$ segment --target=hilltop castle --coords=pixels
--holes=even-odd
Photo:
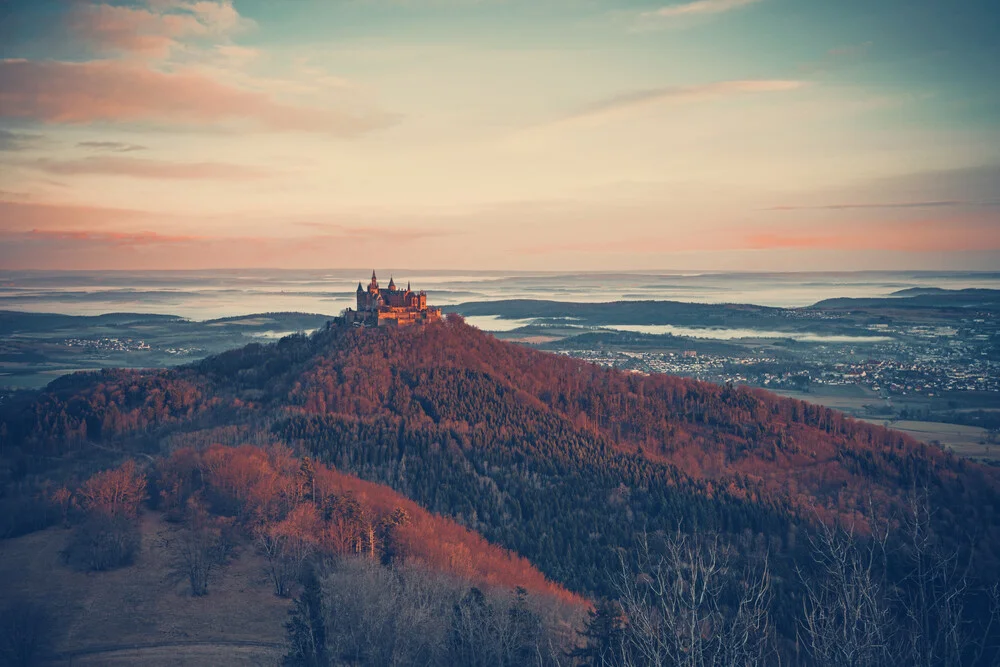
[[[348,308],[341,314],[345,323],[360,326],[404,326],[439,321],[441,317],[441,309],[427,306],[427,296],[425,291],[413,292],[408,283],[406,289],[397,289],[392,276],[387,288],[383,289],[379,287],[374,269],[367,290],[359,282],[356,293],[356,310]]]

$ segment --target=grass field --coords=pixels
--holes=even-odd
[[[990,443],[988,431],[980,427],[921,421],[901,420],[889,423],[884,420],[870,419],[870,422],[888,426],[893,429],[901,431],[919,440],[929,443],[939,442],[947,448],[962,456],[977,459],[1000,460],[1000,442]]]
[[[886,405],[886,401],[867,389],[852,386],[814,392],[778,391],[781,395],[821,405],[844,412],[854,417],[875,424],[886,426],[903,432],[918,440],[930,444],[937,442],[959,455],[974,459],[1000,460],[1000,443],[990,443],[988,430],[980,427],[929,421],[901,420],[892,420],[867,413],[866,406]]]
[[[3,598],[23,597],[44,603],[54,620],[53,651],[57,656],[48,664],[82,666],[141,664],[151,667],[191,664],[231,665],[276,664],[282,654],[289,601],[274,596],[264,572],[262,559],[246,548],[228,565],[214,574],[207,597],[192,597],[186,580],[176,576],[172,570],[177,529],[151,512],[142,518],[142,544],[135,565],[110,572],[88,573],[75,571],[61,562],[60,554],[70,533],[64,528],[53,528],[0,542],[0,581],[4,582]]]

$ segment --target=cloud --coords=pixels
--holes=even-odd
[[[130,152],[147,150],[146,146],[121,142],[111,141],[85,141],[77,143],[77,147],[102,151],[119,152]]]
[[[395,122],[396,118],[386,113],[369,110],[352,111],[296,106],[282,103],[265,94],[228,85],[194,70],[163,72],[130,62],[107,60],[80,62],[9,60],[0,60],[0,116],[51,123],[83,124],[97,122],[153,122],[194,125],[240,121],[270,130],[308,131],[350,136],[381,128]]]
[[[770,207],[761,210],[774,211],[825,210],[887,209],[941,208],[968,206],[995,206],[998,202],[974,202],[954,200],[942,200],[940,201],[923,201],[888,203],[847,203],[820,205],[785,205]]]
[[[126,232],[84,231],[74,230],[39,230],[35,229],[20,235],[24,240],[33,241],[60,241],[83,242],[122,247],[129,247],[153,245],[172,245],[203,241],[205,237],[185,235],[166,235],[150,231]]]
[[[761,0],[696,0],[692,2],[668,5],[651,11],[643,12],[640,17],[648,20],[669,19],[680,17],[719,14],[754,4]]]
[[[300,221],[292,223],[299,227],[312,229],[322,232],[311,238],[328,239],[367,239],[376,238],[389,239],[393,242],[406,242],[438,237],[449,236],[456,234],[456,230],[429,227],[411,228],[394,228],[366,225],[358,225],[352,226],[335,223],[308,221]]]
[[[625,115],[629,115],[644,108],[660,105],[700,102],[747,94],[791,91],[805,86],[804,82],[792,80],[735,80],[690,86],[671,86],[637,91],[616,96],[596,103],[560,120],[555,124],[586,124],[604,121]]]
[[[149,224],[163,217],[144,211],[84,205],[9,201],[0,200],[0,218],[3,222],[3,232],[24,232],[35,229],[80,227],[95,230],[117,225]]]
[[[806,233],[796,230],[752,233],[743,237],[741,243],[744,248],[754,250],[795,249],[810,249],[852,251],[863,251],[868,250],[906,252],[962,252],[1000,249],[1000,230],[989,220],[969,218],[904,221],[897,224],[885,220],[857,221],[841,226],[834,232]]]
[[[710,234],[710,238],[643,237],[575,242],[558,241],[534,244],[519,248],[518,253],[531,255],[572,254],[599,255],[652,255],[670,253],[713,253],[737,251],[816,250],[849,252],[872,251],[895,252],[961,252],[991,250],[1000,250],[1000,230],[958,221],[908,226],[885,225],[883,221],[871,221],[865,224],[858,223],[832,232],[809,233],[793,229],[741,234],[738,229]]]
[[[0,268],[12,269],[57,267],[61,269],[180,269],[232,268],[252,266],[294,268],[319,267],[356,262],[359,256],[379,257],[387,261],[403,263],[412,260],[414,243],[439,232],[427,234],[418,229],[370,229],[363,233],[348,229],[334,233],[290,237],[232,236],[168,233],[144,230],[132,231],[114,230],[68,229],[56,227],[51,229],[32,229],[16,232],[0,232]]]
[[[41,135],[17,132],[0,129],[0,152],[12,152],[26,150],[36,145],[42,139]]]
[[[815,61],[802,63],[798,67],[799,71],[815,74],[827,73],[834,70],[853,66],[869,57],[873,44],[872,40],[857,44],[847,44],[828,49],[822,57]]]
[[[265,177],[270,172],[258,168],[226,163],[208,162],[186,163],[108,156],[65,161],[45,159],[40,159],[25,164],[50,174],[61,175],[107,175],[154,179],[198,180],[205,179],[234,180],[245,180]]]
[[[215,39],[253,26],[253,22],[240,16],[229,1],[207,1],[189,2],[173,0],[150,0],[137,6],[128,6],[103,3],[76,3],[67,15],[69,30],[97,53],[120,53],[150,57],[165,57],[185,39]]]

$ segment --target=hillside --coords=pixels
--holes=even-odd
[[[276,439],[363,478],[389,485],[431,511],[448,515],[537,564],[546,574],[580,592],[606,592],[607,561],[613,547],[630,545],[642,531],[671,530],[680,525],[715,530],[786,553],[802,547],[795,535],[817,522],[839,520],[863,525],[869,500],[885,515],[901,511],[913,489],[927,489],[941,531],[958,539],[975,534],[982,563],[996,564],[1000,537],[994,513],[997,500],[997,471],[956,458],[890,430],[850,420],[837,412],[756,390],[711,385],[673,377],[627,374],[501,342],[454,319],[440,326],[390,331],[329,329],[308,337],[289,337],[274,345],[251,345],[175,371],[112,371],[63,377],[32,403],[6,418],[5,446],[27,471],[43,465],[43,457],[90,452],[91,442],[155,454],[167,442],[174,446]]]
[[[39,654],[56,664],[212,664],[273,664],[289,650],[285,630],[300,607],[288,600],[311,581],[340,581],[335,589],[352,588],[350,610],[360,602],[393,623],[404,623],[417,594],[448,607],[449,600],[485,590],[493,609],[512,609],[545,629],[524,638],[524,647],[572,646],[573,632],[585,602],[545,578],[523,558],[499,548],[447,518],[434,515],[389,489],[293,455],[280,445],[226,447],[218,444],[199,450],[182,447],[140,469],[133,461],[47,491],[42,502],[60,519],[58,525],[0,542],[0,579],[8,583],[0,610],[0,662],[6,665],[13,638],[41,637]],[[342,627],[351,612],[336,612],[338,627]],[[389,576],[396,591],[381,588]],[[358,614],[359,621],[370,624],[376,621]],[[386,601],[387,591],[399,599]]]
[[[141,522],[139,554],[133,566],[97,575],[68,568],[59,556],[71,531],[59,526],[0,542],[0,579],[6,582],[4,595],[7,600],[26,597],[44,600],[57,629],[50,650],[63,659],[55,664],[94,665],[134,664],[137,659],[148,665],[198,664],[239,665],[248,664],[273,665],[282,653],[284,634],[282,625],[287,616],[289,601],[273,595],[264,574],[264,559],[246,548],[212,580],[210,596],[193,597],[185,592],[185,582],[172,572],[173,545],[182,533],[179,526],[165,522],[158,513],[148,513]]]

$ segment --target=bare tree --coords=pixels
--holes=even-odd
[[[813,663],[819,667],[862,667],[894,664],[899,656],[899,632],[889,603],[884,574],[885,541],[887,534],[884,529],[876,532],[864,543],[857,539],[852,529],[820,524],[816,535],[810,538],[813,556],[813,566],[809,571],[796,567],[804,591],[803,612],[799,626],[799,640]]]
[[[207,594],[210,575],[215,568],[222,564],[224,557],[219,532],[208,526],[196,526],[183,530],[178,540],[176,569],[186,576],[190,584],[192,596],[203,596]]]
[[[635,558],[638,568],[634,570],[625,554],[621,554],[621,571],[614,582],[628,623],[625,633],[625,654],[620,658],[625,665],[675,665],[689,667],[707,667],[717,665],[762,665],[773,653],[773,634],[768,610],[770,603],[770,575],[766,557],[760,566],[734,567],[732,549],[717,536],[686,535],[679,532],[664,540],[658,554],[653,551],[646,535],[641,539]]]
[[[958,548],[949,549],[942,544],[932,530],[933,513],[928,493],[926,489],[912,495],[902,523],[904,557],[909,566],[909,572],[904,583],[901,605],[905,616],[907,663],[924,667],[941,666],[948,667],[979,663],[994,629],[1000,621],[1000,590],[996,584],[984,591],[974,591],[972,581],[973,549],[963,558]],[[978,619],[972,619],[966,603],[977,593],[989,600],[990,609]]]
[[[289,536],[271,526],[266,526],[257,531],[255,539],[258,550],[265,558],[267,562],[266,570],[274,588],[275,595],[285,598],[289,593],[289,587],[296,578],[298,571],[298,564],[292,556]]]

